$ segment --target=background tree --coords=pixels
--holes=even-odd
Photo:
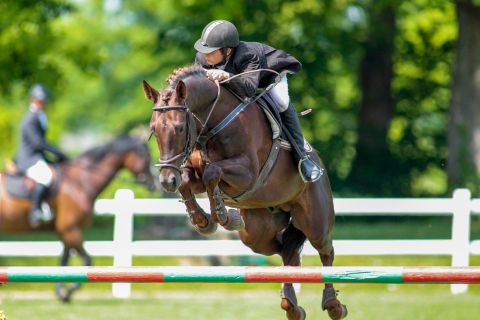
[[[480,191],[480,1],[470,0],[455,0],[457,13],[458,35],[456,50],[456,55],[453,67],[452,101],[449,116],[448,145],[448,175],[450,188],[467,187],[476,192]]]
[[[206,0],[168,0],[153,2],[149,0],[19,1],[8,0],[0,2],[0,63],[3,68],[0,77],[0,135],[7,138],[1,142],[0,157],[12,157],[15,151],[19,121],[28,104],[27,91],[32,82],[45,82],[52,91],[53,97],[48,110],[50,121],[49,138],[74,155],[115,134],[148,123],[151,113],[149,104],[143,97],[141,80],[145,79],[161,89],[167,76],[175,68],[191,64],[195,53],[193,47],[205,24],[214,19],[229,19],[238,26],[242,40],[265,42],[293,54],[303,63],[303,71],[290,78],[291,97],[298,111],[310,106],[315,112],[301,119],[305,134],[324,159],[336,194],[411,196],[426,195],[444,195],[448,192],[446,171],[448,110],[451,97],[451,76],[452,56],[456,34],[455,3],[442,0],[381,1],[363,0],[329,1],[307,0],[229,0],[213,2]],[[460,160],[448,162],[459,164],[459,170],[467,170]],[[464,81],[473,82],[472,74]],[[378,131],[374,134],[368,131],[373,127]],[[158,152],[152,143],[152,152]]]

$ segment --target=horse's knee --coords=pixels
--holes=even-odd
[[[222,172],[221,168],[215,165],[214,165],[211,164],[206,167],[202,178],[204,183],[208,185],[210,183],[213,181],[219,180],[222,174]]]

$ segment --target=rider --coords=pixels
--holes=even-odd
[[[38,226],[42,220],[46,220],[47,218],[41,208],[41,204],[48,188],[52,184],[53,173],[46,161],[45,152],[49,152],[56,156],[58,161],[64,161],[69,158],[56,147],[46,142],[45,138],[47,127],[47,117],[44,111],[47,104],[48,94],[46,88],[40,84],[34,84],[30,90],[30,103],[29,110],[23,118],[21,123],[20,144],[15,159],[18,170],[33,180],[36,184],[33,190],[31,199],[32,205],[29,214],[29,222],[32,227]]]
[[[274,48],[262,43],[240,41],[237,29],[231,22],[224,20],[215,20],[206,25],[202,32],[201,38],[193,45],[197,52],[195,62],[207,70],[207,77],[213,80],[224,81],[235,75],[248,71],[262,69],[271,69],[279,73],[286,71],[293,74],[301,70],[301,64],[297,59],[283,51]],[[296,146],[294,154],[302,179],[307,182],[314,182],[322,176],[322,169],[313,161],[309,157],[305,149],[305,143],[297,113],[289,98],[287,78],[285,73],[280,82],[270,90],[270,95],[274,98],[283,123],[287,128],[294,141],[289,141]],[[237,94],[242,97],[251,97],[255,95],[257,88],[265,88],[275,81],[276,74],[266,71],[248,73],[232,79],[228,82],[228,86]]]

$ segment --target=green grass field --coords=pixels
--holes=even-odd
[[[84,289],[68,306],[56,301],[52,293],[45,294],[20,292],[0,295],[0,305],[9,319],[47,319],[51,320],[118,319],[193,319],[197,320],[226,319],[283,319],[283,313],[279,306],[278,288],[269,290],[243,288],[242,290],[231,290],[219,289],[213,283],[198,290],[193,284],[190,291],[162,291],[160,287],[156,292],[143,293],[136,287],[132,298],[125,300],[111,299],[108,292]],[[471,293],[452,296],[447,285],[435,289],[427,285],[416,286],[410,285],[373,287],[369,285],[339,285],[341,301],[349,307],[349,319],[389,320],[422,320],[447,320],[478,319],[480,315],[479,293],[476,289]],[[299,302],[307,312],[307,319],[328,319],[327,313],[321,310],[321,285],[303,285],[302,290],[298,295]]]

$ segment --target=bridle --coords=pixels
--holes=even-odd
[[[197,139],[195,117],[191,110],[185,105],[177,105],[173,106],[155,106],[151,109],[154,111],[161,112],[166,112],[174,110],[179,111],[185,112],[186,123],[187,139],[184,148],[180,153],[173,156],[165,160],[159,159],[159,162],[155,166],[161,169],[167,167],[172,168],[176,170],[181,174],[186,162],[188,158],[191,154],[196,144],[196,137]],[[180,166],[171,163],[182,157],[182,161]],[[156,135],[155,131],[152,127],[152,135]]]

